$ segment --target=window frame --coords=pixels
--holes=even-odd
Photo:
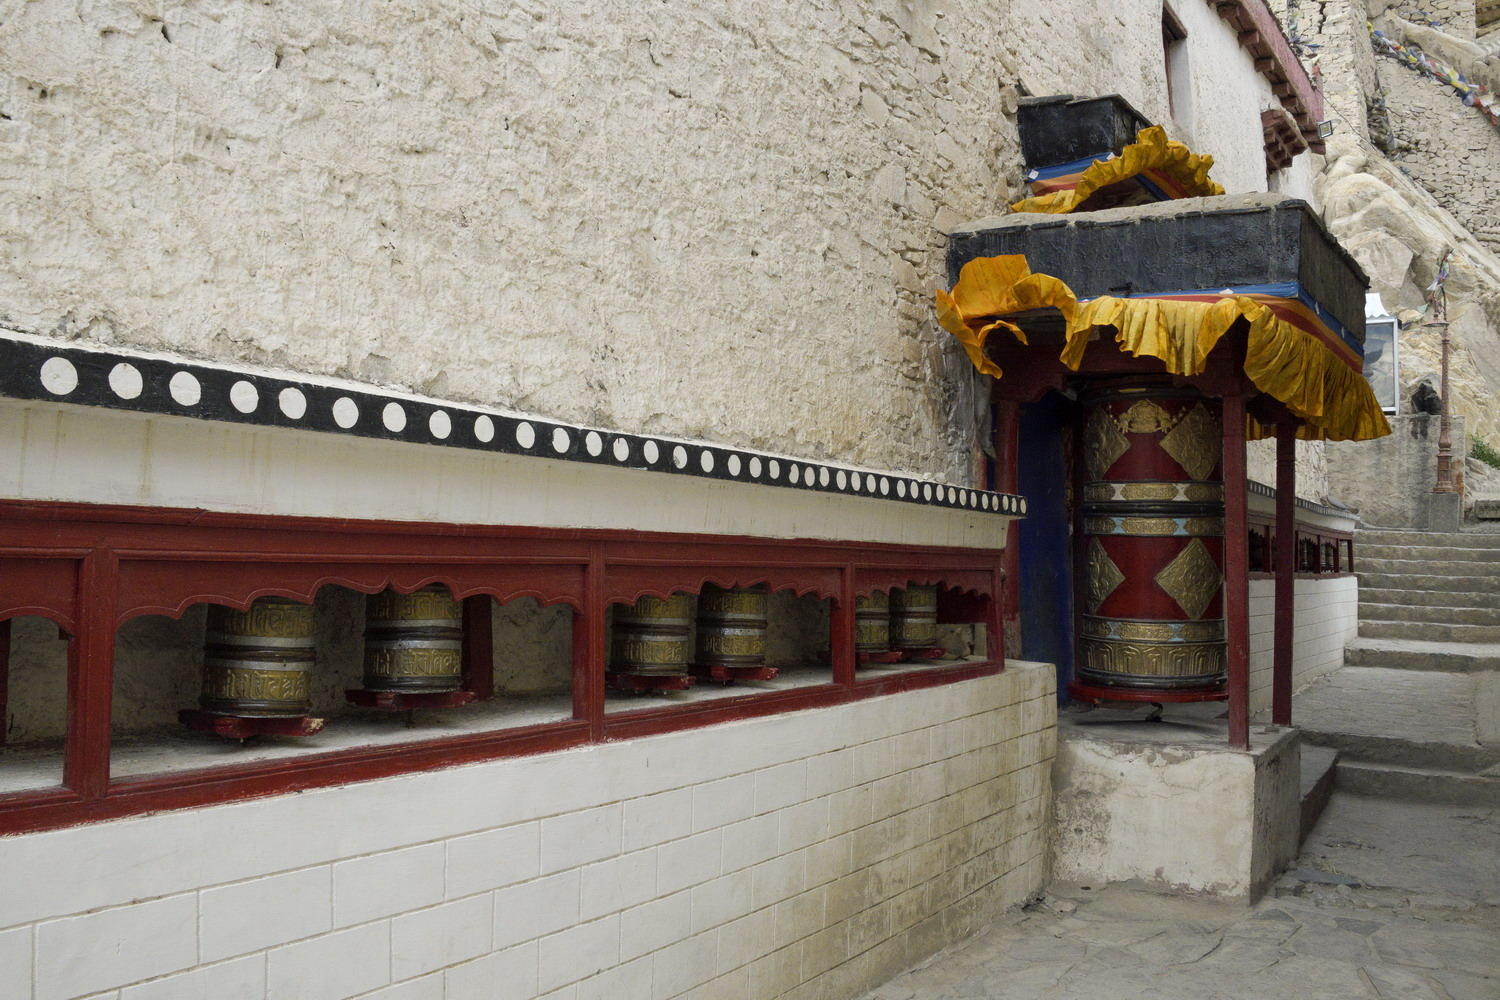
[[[1002,549],[608,530],[354,520],[12,500],[0,502],[0,622],[24,615],[45,615],[70,635],[62,786],[0,795],[0,835],[360,781],[484,760],[528,755],[846,702],[985,676],[1003,670]],[[289,758],[118,778],[110,777],[114,642],[120,624],[146,613],[178,617],[195,604],[209,602],[245,607],[258,596],[279,595],[310,601],[323,586],[336,585],[370,593],[392,586],[407,592],[430,583],[444,583],[459,599],[535,597],[541,604],[565,603],[573,608],[572,719],[391,744],[306,753]],[[612,601],[752,581],[832,599],[829,683],[605,712],[606,612]],[[853,641],[855,595],[910,582],[941,584],[940,621],[977,621],[987,626],[986,658],[859,677]]]

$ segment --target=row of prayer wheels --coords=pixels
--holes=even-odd
[[[315,661],[315,616],[313,606],[282,598],[258,598],[245,612],[216,605],[209,608],[200,706],[206,713],[246,718],[304,717],[311,712],[311,682]],[[437,693],[458,691],[462,684],[462,608],[444,587],[432,586],[406,595],[390,589],[367,598],[364,640],[363,682],[365,690],[398,693]]]
[[[611,644],[612,672],[642,676],[685,674],[693,664],[704,667],[755,668],[766,664],[768,591],[764,585],[741,588],[722,588],[709,583],[695,599],[693,595],[678,593],[667,598],[646,595],[614,615]],[[856,603],[856,649],[860,654],[883,653],[893,650],[928,649],[936,645],[937,587],[915,585],[859,597]],[[696,620],[696,644],[690,637]]]

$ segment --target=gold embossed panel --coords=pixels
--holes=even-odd
[[[1219,591],[1223,582],[1219,567],[1201,541],[1194,539],[1164,568],[1155,577],[1156,584],[1174,600],[1190,618],[1200,618]]]
[[[1086,567],[1087,607],[1089,612],[1096,612],[1103,603],[1125,580],[1125,575],[1110,558],[1098,540],[1094,539],[1090,543]]]
[[[1089,478],[1093,480],[1103,479],[1108,471],[1130,448],[1130,441],[1120,429],[1117,423],[1102,406],[1091,411],[1085,429],[1084,458]]]
[[[1201,401],[1194,405],[1183,417],[1161,440],[1161,448],[1195,480],[1205,480],[1211,475],[1219,463],[1222,441],[1220,422]]]
[[[1221,683],[1225,675],[1226,652],[1223,642],[1191,643],[1157,643],[1142,641],[1121,641],[1084,638],[1079,643],[1079,677],[1089,682],[1131,687],[1199,687]]]

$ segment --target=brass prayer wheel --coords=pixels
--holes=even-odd
[[[894,588],[890,594],[890,647],[897,649],[921,649],[934,647],[936,642],[937,606],[937,587],[933,585],[910,585],[905,588]]]
[[[890,596],[884,591],[875,591],[868,595],[857,597],[855,607],[855,644],[857,653],[865,654],[884,653],[892,648],[891,631]]]
[[[763,586],[729,589],[707,584],[699,595],[697,611],[697,663],[709,666],[742,667],[764,666],[767,640],[767,614],[768,594]]]
[[[1214,690],[1225,682],[1226,645],[1223,612],[1223,487],[1219,473],[1222,435],[1217,404],[1192,391],[1154,383],[1116,384],[1084,397],[1082,513],[1083,579],[1079,598],[1083,613],[1078,641],[1077,679],[1086,685],[1143,691]]]
[[[638,674],[686,674],[691,651],[689,635],[692,623],[693,597],[687,594],[675,594],[668,598],[644,596],[627,608],[620,608],[615,613],[612,632],[612,672]]]
[[[217,715],[244,717],[302,717],[311,713],[310,680],[315,661],[313,606],[277,597],[257,598],[245,612],[214,604],[208,608],[202,688],[199,704],[207,712]]]
[[[406,595],[388,589],[367,599],[363,683],[366,690],[412,693],[449,692],[460,690],[462,683],[462,617],[460,604],[442,585],[433,585]]]

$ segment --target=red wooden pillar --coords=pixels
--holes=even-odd
[[[1002,589],[996,595],[999,605],[998,617],[1000,632],[994,642],[994,651],[1008,658],[1020,657],[1019,530],[1019,522],[1011,521],[1007,526],[1004,550],[1001,563]],[[995,404],[996,491],[1013,494],[1018,493],[1019,404],[1015,399],[1000,398]]]
[[[68,716],[64,761],[64,785],[87,800],[102,797],[109,782],[113,655],[117,609],[118,559],[112,550],[96,548],[79,565],[77,590],[78,628],[69,645],[67,688]]]
[[[487,595],[481,594],[466,598],[463,603],[463,646],[462,685],[464,691],[472,692],[478,701],[493,698],[492,599]]]
[[[591,741],[603,740],[605,705],[605,676],[607,653],[606,619],[607,607],[604,597],[605,567],[602,545],[596,542],[590,545],[589,563],[585,569],[582,606],[574,609],[572,639],[573,671],[572,679],[574,718],[589,722]]]
[[[1227,679],[1229,743],[1232,748],[1248,750],[1249,692],[1249,658],[1247,482],[1245,442],[1246,419],[1245,398],[1241,393],[1224,396],[1222,418],[1223,433],[1222,472],[1225,504],[1224,513],[1224,604],[1227,638]]]
[[[846,687],[854,685],[856,672],[855,625],[856,583],[853,564],[847,564],[840,570],[840,584],[838,598],[831,611],[830,630],[830,656],[833,682]]]
[[[0,747],[6,743],[8,730],[8,690],[11,619],[0,620]]]
[[[1290,726],[1292,715],[1293,653],[1295,590],[1295,441],[1296,423],[1286,418],[1276,424],[1276,535],[1272,711],[1273,723]]]

